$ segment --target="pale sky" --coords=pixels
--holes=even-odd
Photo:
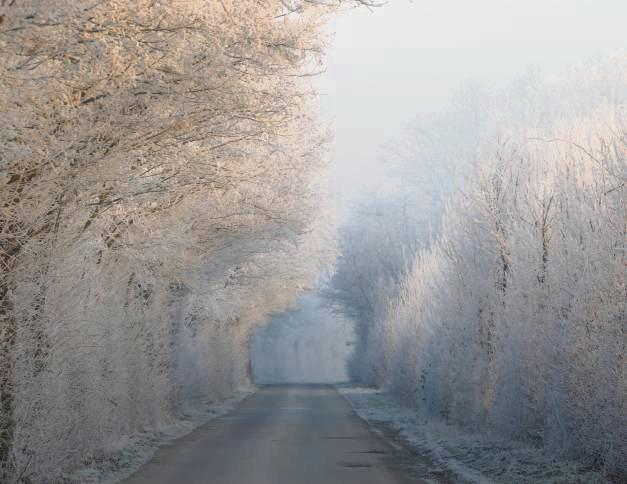
[[[376,183],[381,171],[376,161],[380,146],[399,131],[404,122],[419,114],[441,110],[456,89],[466,81],[473,80],[488,86],[498,86],[524,74],[531,69],[557,70],[627,46],[627,0],[414,0],[391,0],[386,6],[371,10],[362,8],[345,13],[337,19],[332,27],[336,31],[328,59],[328,69],[321,81],[325,116],[333,123],[336,134],[331,153],[336,169],[338,191],[350,194]]]

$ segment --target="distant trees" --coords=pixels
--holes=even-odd
[[[381,318],[386,299],[396,295],[402,281],[402,277],[411,262],[413,253],[416,249],[416,225],[410,214],[415,210],[411,200],[389,202],[382,198],[374,197],[353,207],[352,218],[340,230],[336,267],[330,283],[324,291],[329,298],[340,305],[340,309],[355,321],[356,343],[349,365],[349,373],[353,379],[370,383],[380,383],[382,377],[379,365],[383,355],[376,356],[367,353],[378,350],[377,344],[370,344],[371,340],[377,341],[380,337],[377,323]]]
[[[407,273],[411,270],[417,251],[430,247],[440,232],[446,203],[456,183],[468,169],[472,159],[473,143],[483,127],[478,122],[484,107],[480,100],[484,95],[478,86],[469,84],[463,88],[448,111],[438,115],[415,118],[406,126],[407,135],[391,140],[384,148],[383,158],[390,176],[395,182],[394,195],[368,193],[352,207],[349,221],[339,229],[338,257],[334,274],[326,292],[332,301],[338,302],[343,310],[355,320],[358,338],[350,367],[353,378],[371,383],[380,384],[384,382],[387,357],[380,345],[385,330],[381,325],[385,318],[387,301],[396,298]]]
[[[627,392],[625,236],[627,232],[626,192],[627,126],[625,111],[625,55],[619,54],[604,61],[590,63],[553,78],[529,77],[479,103],[479,130],[458,145],[463,149],[445,152],[445,161],[455,167],[454,189],[446,192],[442,221],[434,237],[418,239],[418,250],[392,295],[375,300],[375,318],[360,321],[369,337],[362,341],[363,364],[377,372],[379,382],[412,401],[423,412],[461,424],[496,429],[506,435],[531,440],[557,454],[579,458],[618,476],[626,476],[625,399]],[[398,249],[385,255],[370,250],[361,261],[384,261],[398,257]],[[363,269],[339,264],[337,282],[351,277],[339,271],[356,272]],[[449,124],[433,126],[438,133],[461,118],[453,111]],[[422,131],[408,133],[412,140],[423,139]],[[414,168],[416,176],[425,177],[423,170]],[[415,150],[419,159],[426,160],[424,153]],[[425,195],[419,186],[415,197]]]
[[[319,70],[323,45],[320,29],[327,13],[347,2],[253,1],[39,1],[2,2],[0,8],[0,370],[0,462],[2,479],[50,483],[85,460],[108,454],[123,436],[160,425],[176,415],[182,405],[197,405],[247,381],[249,329],[271,312],[287,307],[329,258],[326,233],[316,219],[325,206],[321,180],[325,135],[318,128],[308,77]]]
[[[349,320],[339,317],[319,295],[313,293],[300,297],[294,309],[274,315],[265,326],[256,328],[251,341],[251,361],[254,383],[301,383],[305,382],[320,383],[344,382],[348,379],[346,363],[351,352],[354,338],[353,326]]]

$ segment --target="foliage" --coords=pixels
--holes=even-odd
[[[0,200],[0,478],[28,482],[52,482],[84,461],[105,456],[125,435],[164,424],[188,405],[200,405],[248,382],[248,340],[251,327],[273,312],[287,307],[330,258],[328,238],[317,216],[326,209],[322,186],[324,133],[318,127],[309,77],[320,69],[323,19],[344,2],[221,1],[31,0],[0,3]]]
[[[612,474],[625,476],[627,458],[625,397],[627,389],[625,236],[627,232],[626,191],[627,130],[625,78],[627,57],[622,52],[604,61],[591,62],[554,77],[528,76],[504,91],[464,105],[478,106],[474,134],[453,146],[408,150],[406,178],[426,177],[429,157],[435,150],[455,169],[454,189],[443,187],[444,199],[434,213],[441,221],[434,235],[414,241],[418,248],[406,271],[396,266],[397,287],[391,291],[387,280],[370,285],[373,317],[360,319],[359,365],[363,374],[412,402],[424,413],[474,428],[489,429],[540,444],[553,453],[579,458]],[[400,255],[394,244],[365,245],[352,228],[343,238],[341,260],[354,262],[339,265],[335,280],[338,290],[344,288],[343,282],[365,272],[382,273],[387,263]],[[433,123],[427,139],[443,143],[442,129],[464,125],[459,105],[444,116],[450,121]],[[426,128],[417,124],[407,145],[422,147]],[[399,223],[393,216],[379,222],[391,228]],[[426,191],[417,184],[415,197],[423,197]],[[420,228],[423,215],[414,217]]]

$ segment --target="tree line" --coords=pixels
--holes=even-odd
[[[323,185],[325,132],[319,128],[310,77],[320,71],[324,44],[322,29],[328,14],[356,2],[303,0],[182,0],[162,2],[155,0],[27,0],[18,2],[3,0],[0,4],[0,311],[0,480],[11,482],[53,482],[90,460],[107,458],[126,436],[169,423],[186,408],[203,405],[248,382],[249,374],[248,341],[251,327],[273,312],[289,307],[298,292],[309,286],[319,268],[330,260],[329,238],[319,216],[326,211]]]
[[[626,185],[627,164],[626,61],[623,51],[604,59],[593,61],[550,76],[532,72],[501,91],[490,91],[476,84],[466,85],[444,113],[416,118],[404,135],[390,141],[383,156],[398,187],[396,196],[372,197],[357,206],[347,225],[341,230],[339,260],[327,292],[356,318],[358,343],[351,367],[354,378],[386,387],[425,414],[475,429],[489,430],[540,445],[553,454],[582,460],[619,480],[626,475],[627,318]]]

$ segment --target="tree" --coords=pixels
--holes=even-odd
[[[325,134],[318,129],[309,77],[320,69],[324,43],[320,31],[327,15],[351,2],[251,1],[46,1],[2,2],[0,9],[0,160],[0,459],[3,477],[41,482],[53,481],[88,457],[108,453],[118,438],[176,417],[183,405],[197,405],[247,382],[249,329],[270,313],[288,306],[331,256],[326,234],[316,217],[326,209],[323,184]]]

